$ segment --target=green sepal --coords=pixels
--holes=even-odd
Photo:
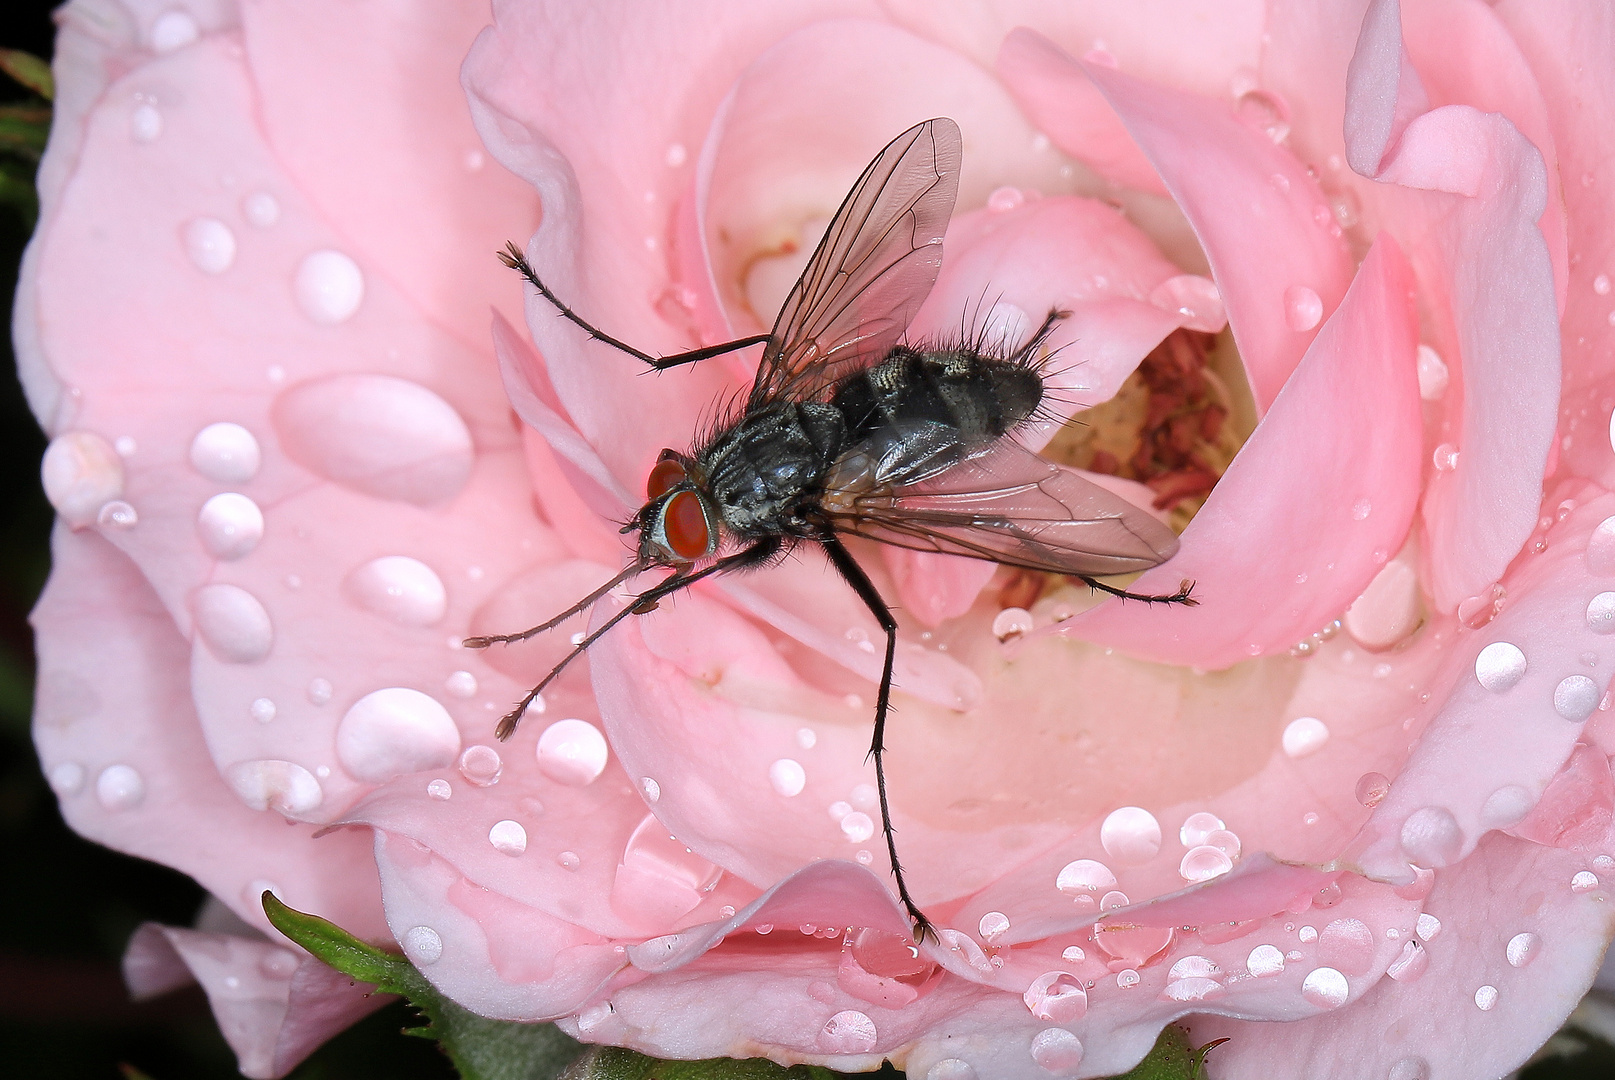
[[[823,1067],[802,1065],[785,1067],[764,1058],[739,1059],[724,1058],[690,1061],[669,1061],[656,1059],[634,1051],[615,1047],[592,1047],[585,1051],[566,1072],[564,1080],[838,1080],[839,1074]]]
[[[36,104],[0,104],[0,152],[17,155],[37,163],[41,156],[47,142],[52,113],[50,106]]]
[[[1186,1029],[1176,1025],[1169,1025],[1163,1029],[1151,1050],[1135,1068],[1113,1080],[1199,1080],[1206,1055],[1227,1040],[1218,1039],[1197,1048],[1192,1047]]]
[[[534,1024],[495,1020],[477,1015],[443,996],[403,957],[357,939],[325,919],[290,909],[266,890],[261,899],[268,919],[281,933],[331,967],[383,993],[403,996],[426,1017],[427,1024],[406,1030],[406,1034],[435,1039],[464,1080],[554,1080],[577,1058],[582,1046],[552,1024]]]
[[[54,100],[54,79],[48,62],[25,51],[13,49],[0,49],[0,69],[17,82],[48,100]]]

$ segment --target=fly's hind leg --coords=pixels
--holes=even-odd
[[[640,360],[657,370],[661,370],[695,362],[768,341],[771,335],[757,335],[662,357],[651,356],[601,331],[578,315],[559,299],[538,276],[515,242],[507,242],[506,248],[496,254],[506,266],[516,270],[548,301],[557,309],[558,314],[582,329],[593,339],[600,341]]]
[[[1079,575],[1079,579],[1092,588],[1123,599],[1139,600],[1148,603],[1156,602],[1178,604],[1191,607],[1198,605],[1198,601],[1190,595],[1195,583],[1189,579],[1183,579],[1177,591],[1170,594],[1143,594],[1133,593],[1104,583],[1092,577]]]
[[[876,713],[869,755],[874,761],[883,831],[900,900],[912,919],[916,941],[923,942],[927,936],[937,938],[935,928],[910,896],[895,845],[895,834],[891,819],[884,767],[884,734],[889,705],[895,655],[897,622],[891,612],[868,577],[837,538],[828,533],[820,539],[832,563],[874,616],[887,636],[883,670],[878,691]]]

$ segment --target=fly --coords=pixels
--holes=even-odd
[[[750,393],[708,439],[687,452],[665,449],[647,478],[647,501],[621,531],[637,535],[637,554],[621,573],[549,621],[519,633],[467,638],[469,648],[518,641],[548,631],[640,573],[662,567],[670,572],[589,634],[497,725],[499,739],[510,737],[528,706],[568,664],[619,622],[710,576],[766,565],[803,543],[816,544],[878,622],[886,637],[871,743],[884,836],[899,896],[921,937],[933,928],[910,895],[898,857],[888,802],[883,758],[898,622],[844,542],[845,536],[1078,577],[1094,589],[1130,599],[1192,604],[1189,581],[1171,595],[1137,595],[1096,579],[1157,566],[1176,553],[1178,538],[1148,513],[1021,446],[1011,436],[1035,415],[1044,398],[1043,345],[1065,312],[1051,310],[1035,333],[1015,349],[990,349],[983,340],[929,350],[902,343],[904,332],[939,275],[944,234],[956,200],[962,151],[959,127],[949,118],[935,118],[903,132],[870,163],[841,205],[768,333],[656,358],[610,336],[578,316],[545,285],[513,242],[499,255],[565,317],[593,337],[661,371],[760,344],[763,354]]]

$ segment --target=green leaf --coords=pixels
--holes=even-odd
[[[0,105],[0,152],[15,154],[37,163],[46,145],[52,113],[49,106],[23,104]]]
[[[528,1024],[488,1019],[472,1013],[440,994],[405,958],[357,939],[325,919],[289,908],[267,891],[261,896],[265,913],[276,928],[327,965],[384,993],[403,995],[426,1016],[427,1024],[406,1033],[436,1039],[464,1080],[555,1080],[580,1053],[581,1045],[551,1024]]]
[[[11,76],[14,80],[48,100],[54,100],[54,82],[52,73],[48,62],[25,51],[12,49],[0,49],[0,70]]]
[[[800,1065],[787,1068],[766,1059],[712,1059],[693,1061],[662,1061],[631,1050],[613,1047],[591,1047],[566,1071],[565,1080],[836,1080],[839,1074],[821,1067]]]
[[[1227,1040],[1219,1039],[1198,1048],[1191,1047],[1187,1030],[1176,1025],[1170,1025],[1163,1029],[1151,1051],[1133,1070],[1113,1080],[1196,1080],[1200,1077],[1205,1057],[1209,1051]]]
[[[38,197],[33,181],[34,170],[31,165],[25,166],[20,162],[0,158],[0,207],[9,207],[19,215],[30,231],[38,218]]]

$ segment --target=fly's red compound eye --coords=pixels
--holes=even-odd
[[[711,529],[699,496],[694,491],[682,491],[670,498],[662,509],[662,531],[669,549],[679,558],[694,561],[711,553],[713,547]]]
[[[687,475],[683,465],[677,458],[663,457],[653,468],[647,480],[647,494],[649,499],[657,499],[679,484],[686,481]]]

